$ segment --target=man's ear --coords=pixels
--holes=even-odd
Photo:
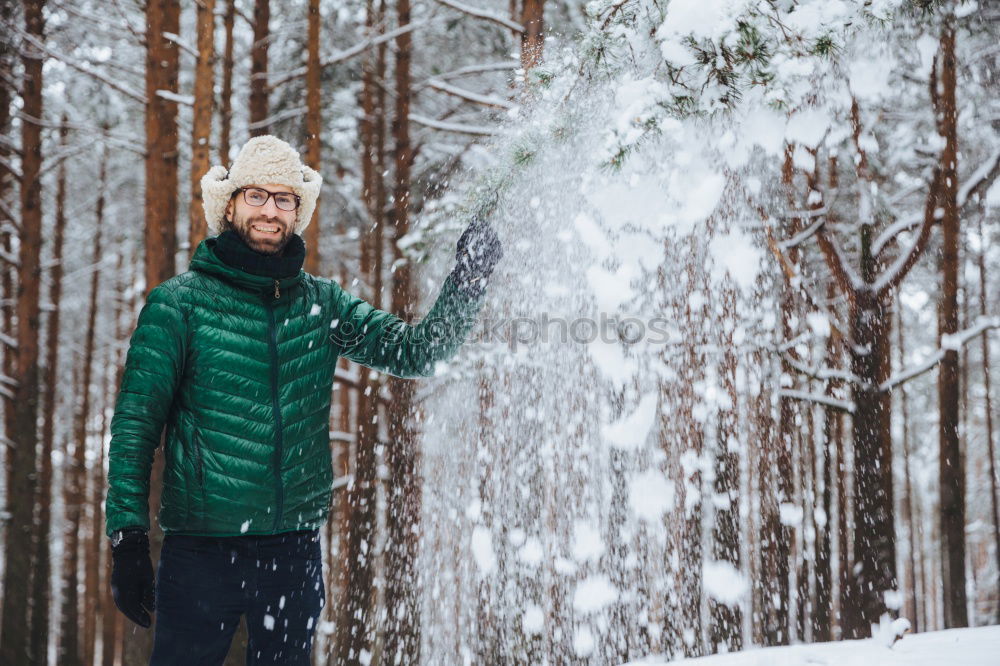
[[[235,204],[235,198],[230,198],[226,205],[224,213],[224,218],[227,222],[231,222],[233,219],[233,215]]]

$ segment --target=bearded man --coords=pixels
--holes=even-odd
[[[151,290],[132,336],[111,427],[106,515],[113,556],[112,590],[117,607],[136,624],[148,628],[155,609],[153,666],[222,664],[242,615],[247,617],[249,664],[309,665],[313,635],[325,597],[319,529],[327,521],[333,478],[328,428],[333,378],[340,356],[390,375],[407,378],[433,376],[436,364],[453,356],[465,339],[482,304],[487,281],[503,251],[489,224],[475,220],[458,240],[457,265],[447,277],[427,318],[413,326],[345,291],[337,282],[302,271],[306,248],[300,234],[311,220],[323,180],[290,145],[270,135],[249,140],[229,170],[215,166],[200,180],[210,236],[198,245],[188,270]],[[158,521],[165,535],[154,581],[148,542],[150,466],[164,428],[165,468]]]

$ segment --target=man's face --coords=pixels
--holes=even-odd
[[[224,216],[229,223],[224,222],[224,228],[230,228],[236,231],[248,246],[261,254],[272,255],[281,253],[295,229],[298,210],[285,211],[277,206],[274,196],[270,196],[262,206],[252,206],[248,204],[243,191],[238,191],[228,202]],[[291,187],[273,183],[260,185],[248,185],[245,189],[255,188],[272,193],[291,193]]]

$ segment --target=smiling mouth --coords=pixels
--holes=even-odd
[[[278,226],[274,225],[258,224],[251,224],[252,228],[258,232],[270,235],[278,235],[280,230]]]

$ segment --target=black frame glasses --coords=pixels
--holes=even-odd
[[[275,206],[280,210],[288,212],[297,210],[301,203],[301,197],[291,192],[279,191],[281,192],[272,192],[263,188],[257,187],[241,187],[236,191],[242,192],[244,201],[248,205],[252,207],[263,207],[271,197],[275,197]],[[259,204],[251,202],[247,197],[247,192],[251,190],[267,193],[267,197]],[[292,208],[285,208],[279,202],[276,195],[287,195],[293,197],[294,205]]]

